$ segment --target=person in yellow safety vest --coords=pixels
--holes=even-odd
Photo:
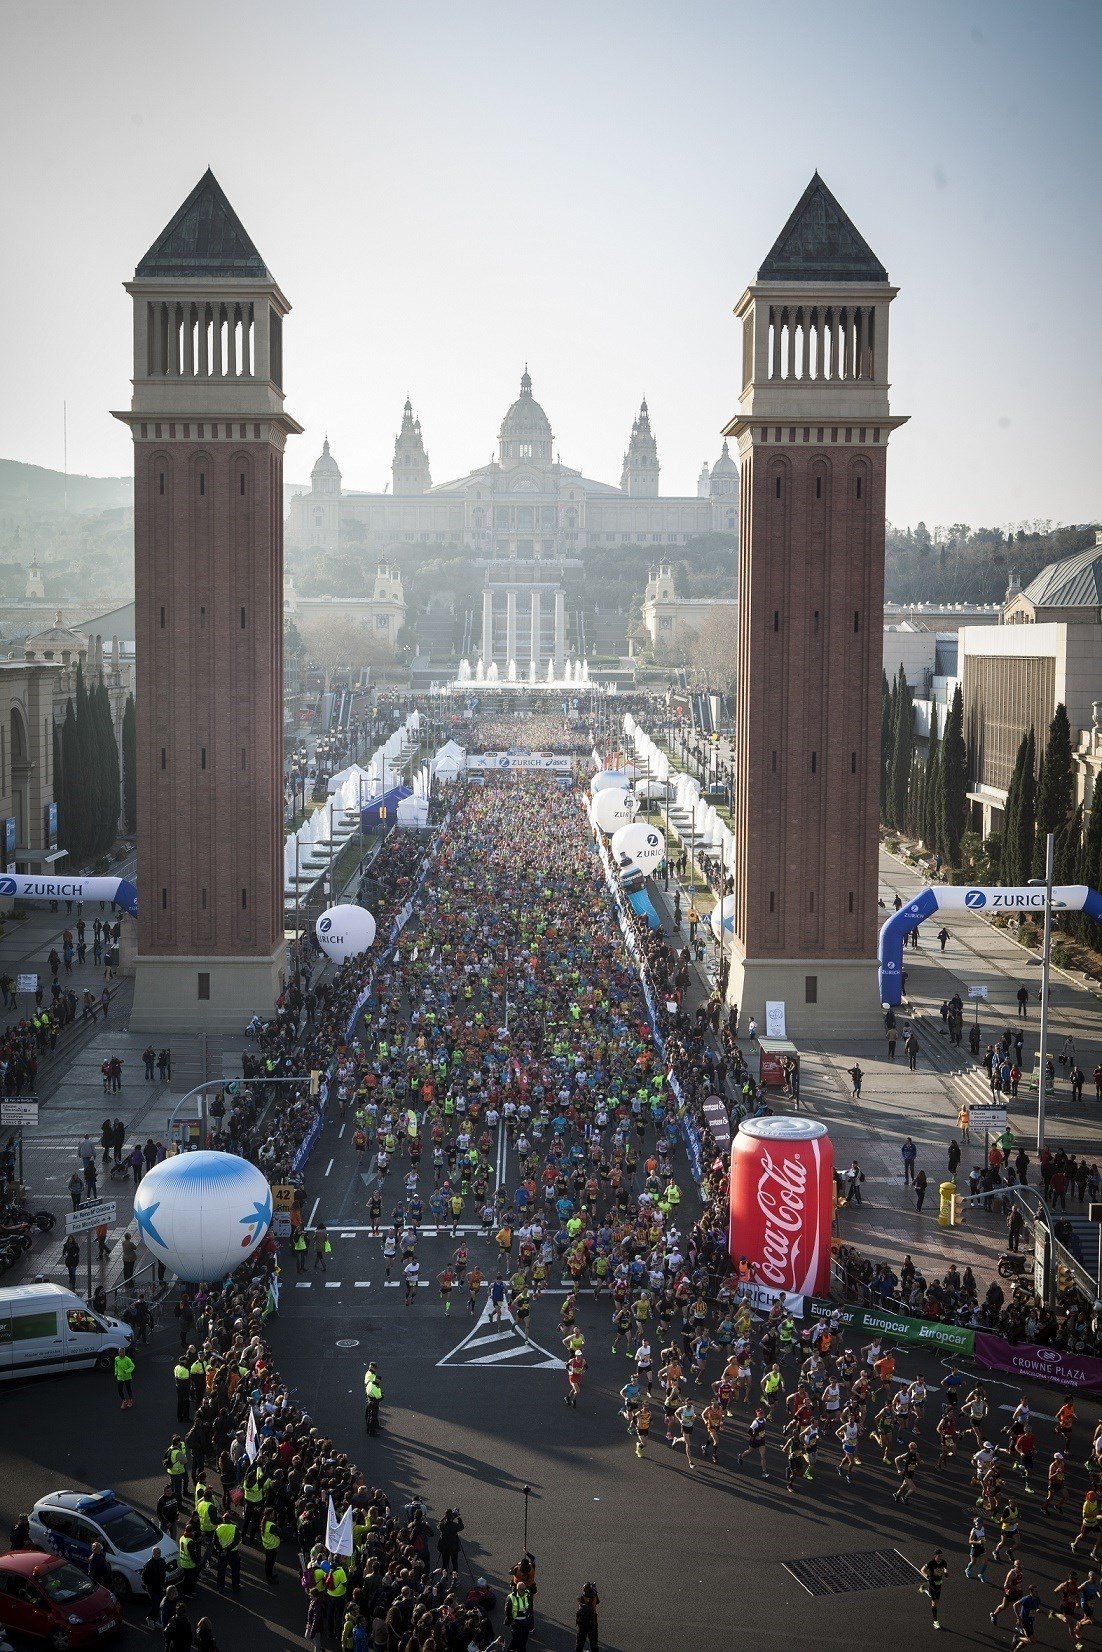
[[[190,1368],[182,1354],[174,1366],[174,1375],[177,1405],[176,1421],[184,1426],[190,1424],[191,1408],[191,1379]]]
[[[218,1511],[217,1506],[206,1487],[196,1486],[194,1510],[198,1516],[200,1536],[202,1544],[202,1561],[209,1559],[215,1547],[216,1518]]]
[[[305,1234],[301,1228],[296,1230],[292,1242],[292,1246],[295,1256],[297,1273],[305,1273],[308,1248],[308,1242]]]
[[[227,1512],[215,1527],[215,1550],[217,1558],[217,1589],[224,1593],[227,1568],[230,1573],[232,1592],[240,1593],[240,1552],[241,1534],[236,1520]]]
[[[181,1585],[185,1594],[189,1596],[195,1592],[202,1560],[202,1541],[194,1514],[189,1520],[179,1540],[179,1564],[181,1576]]]
[[[206,1392],[206,1364],[193,1347],[188,1350],[189,1367],[191,1376],[193,1404],[197,1407],[202,1402]]]
[[[279,1581],[274,1575],[280,1542],[280,1534],[273,1510],[269,1507],[263,1510],[260,1523],[260,1538],[264,1556],[264,1576],[267,1584],[277,1586]]]
[[[114,1360],[114,1374],[120,1399],[120,1409],[128,1409],[133,1407],[132,1379],[135,1369],[135,1362],[124,1348],[116,1354]]]
[[[179,1434],[174,1434],[163,1460],[165,1469],[170,1481],[173,1493],[182,1506],[187,1480],[187,1453],[186,1448]]]
[[[505,1623],[511,1627],[510,1647],[524,1649],[534,1626],[533,1598],[529,1589],[515,1582],[506,1599],[505,1606]]]
[[[376,1364],[372,1362],[366,1371],[364,1380],[365,1392],[365,1423],[368,1433],[373,1435],[378,1433],[379,1421],[379,1409],[383,1395],[377,1372]]]
[[[258,1460],[250,1464],[243,1477],[243,1491],[245,1510],[241,1534],[242,1542],[250,1542],[259,1530],[260,1518],[270,1481],[262,1463]]]
[[[329,1564],[326,1586],[327,1633],[334,1638],[338,1635],[343,1622],[348,1588],[348,1575],[340,1555],[333,1555]]]

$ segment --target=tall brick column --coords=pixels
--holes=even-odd
[[[874,1031],[880,1021],[875,972],[886,459],[888,434],[905,420],[889,415],[887,367],[888,307],[896,292],[879,262],[816,174],[766,261],[735,309],[743,324],[743,387],[738,414],[723,433],[738,442],[741,498],[734,824],[734,935],[729,997],[764,1027],[767,1001],[784,1002],[788,1035]]]
[[[134,391],[131,411],[116,415],[130,425],[135,444],[135,554],[139,908],[133,1029],[152,1032],[200,1028],[232,1030],[273,1006],[284,949],[282,842],[283,754],[282,690],[283,454],[286,436],[301,428],[282,409],[282,320],[290,308],[209,170],[140,264],[127,288],[134,301]]]

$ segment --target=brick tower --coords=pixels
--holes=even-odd
[[[302,428],[282,408],[282,322],[290,307],[209,169],[125,284],[134,302],[134,372],[131,410],[115,415],[130,426],[135,444],[135,558],[139,909],[133,1030],[239,1029],[252,1011],[268,1011],[277,992],[284,945],[282,845],[282,739],[283,453],[286,437]]]
[[[743,325],[743,384],[738,414],[723,433],[738,443],[741,496],[735,798],[734,928],[729,997],[763,1026],[766,1000],[785,1002],[788,1035],[872,1031],[879,1025],[876,980],[877,876],[886,462],[888,434],[905,420],[888,412],[888,311],[895,293],[884,268],[816,173],[765,262],[734,310]]]

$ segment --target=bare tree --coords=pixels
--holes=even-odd
[[[391,649],[377,640],[364,624],[350,617],[337,615],[331,618],[313,618],[302,627],[302,638],[307,656],[323,668],[328,682],[342,668],[357,674],[364,666],[377,666],[391,661],[393,657]]]
[[[691,657],[695,672],[702,684],[712,690],[723,693],[730,692],[736,675],[738,636],[738,609],[734,604],[714,607],[705,617],[691,644]]]

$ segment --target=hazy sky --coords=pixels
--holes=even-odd
[[[817,166],[900,288],[891,329],[893,408],[912,419],[891,441],[888,514],[899,523],[1085,521],[1102,514],[1098,459],[1102,257],[1098,101],[1102,8],[1097,3],[885,0],[761,4],[587,0],[583,3],[299,3],[5,0],[0,5],[3,347],[0,456],[61,466],[63,398],[68,400],[70,469],[114,475],[131,469],[129,434],[107,412],[129,402],[130,304],[120,284],[210,163],[294,308],[285,331],[286,404],[307,429],[288,449],[287,478],[306,479],[326,429],[348,487],[383,488],[406,393],[420,415],[436,482],[487,461],[526,359],[564,461],[616,483],[631,421],[645,391],[659,444],[663,493],[689,492],[738,401],[738,329],[730,312]]]

